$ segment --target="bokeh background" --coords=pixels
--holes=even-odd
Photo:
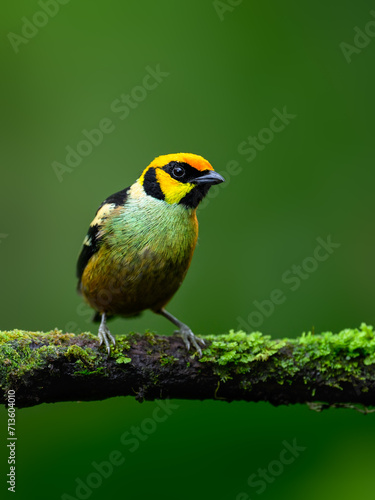
[[[372,2],[225,1],[146,1],[66,2],[45,22],[40,3],[34,0],[4,1],[1,25],[1,168],[0,199],[1,329],[96,331],[76,292],[75,265],[83,238],[99,203],[108,195],[133,183],[145,166],[158,154],[185,151],[203,155],[227,178],[200,210],[200,239],[188,277],[168,308],[199,334],[222,333],[247,322],[256,301],[264,301],[276,287],[283,291],[287,300],[261,321],[259,330],[274,337],[295,336],[314,327],[317,332],[375,323],[374,300],[374,121],[375,38],[358,36],[356,52],[345,58],[340,43],[354,44],[355,26],[363,30],[371,19]],[[174,401],[177,408],[153,430],[150,420],[158,403],[137,403],[131,398],[117,398],[104,401],[42,405],[17,411],[17,497],[32,499],[88,498],[239,499],[357,498],[372,495],[375,440],[374,416],[340,408],[317,414],[304,406],[274,408],[266,403]],[[66,164],[67,145],[75,149],[83,138],[82,131],[95,129],[103,118],[110,118],[113,130],[76,166],[58,176],[52,165]],[[293,292],[281,279],[284,273],[313,255],[318,238],[327,239],[340,244]],[[91,492],[76,492],[77,478],[85,482],[94,469],[92,463],[106,461],[113,450],[118,450],[126,461]],[[284,110],[296,116],[252,157],[241,152],[248,137],[265,137],[275,110]],[[165,320],[147,312],[140,319],[112,322],[113,333],[151,329],[159,333],[172,333],[173,327]],[[133,454],[119,439],[134,426],[152,429]],[[294,442],[305,449],[280,471],[276,464],[285,444]],[[159,84],[145,96],[139,88],[149,67],[164,72]],[[139,100],[123,120],[113,102],[134,91]],[[4,439],[0,448],[1,494],[5,496],[6,449]],[[248,484],[248,478],[272,467],[264,488]],[[23,26],[34,19],[42,26],[31,36],[33,28]],[[5,409],[0,409],[1,435],[5,435]],[[21,37],[23,28],[29,37],[17,44],[11,32]]]

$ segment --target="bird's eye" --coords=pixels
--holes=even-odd
[[[184,168],[180,166],[177,166],[173,168],[172,172],[173,176],[177,178],[181,178],[185,173],[185,172]]]

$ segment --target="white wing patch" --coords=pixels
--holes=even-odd
[[[90,227],[92,227],[96,225],[100,226],[114,208],[116,208],[116,204],[114,203],[106,203],[99,209],[95,217],[92,222],[91,221]]]

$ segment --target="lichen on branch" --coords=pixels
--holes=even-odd
[[[5,403],[8,389],[16,390],[16,406],[23,407],[48,402],[103,399],[115,396],[135,396],[139,401],[163,398],[268,401],[273,404],[309,403],[313,407],[347,404],[360,404],[366,406],[375,406],[375,335],[371,326],[362,323],[359,329],[346,329],[336,334],[326,332],[316,335],[309,332],[294,339],[273,339],[258,332],[249,334],[239,331],[217,336],[211,335],[205,337],[206,343],[202,358],[188,353],[179,336],[159,336],[149,332],[142,334],[132,333],[116,337],[116,345],[108,358],[104,349],[99,347],[97,337],[89,333],[77,335],[56,330],[45,333],[15,330],[0,332],[0,375],[1,403]]]

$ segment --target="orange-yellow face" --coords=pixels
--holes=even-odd
[[[169,204],[183,204],[190,208],[195,208],[207,193],[210,186],[224,181],[223,177],[216,173],[210,163],[201,156],[189,153],[179,153],[160,156],[154,159],[144,171],[138,181],[143,186],[145,193],[159,199],[163,200]]]
[[[214,170],[210,163],[205,159],[201,156],[195,154],[187,153],[177,153],[175,154],[162,155],[155,158],[150,164],[148,168],[152,167],[156,168],[159,167],[163,167],[173,161],[177,162],[186,163],[192,167],[199,171],[210,170]]]

